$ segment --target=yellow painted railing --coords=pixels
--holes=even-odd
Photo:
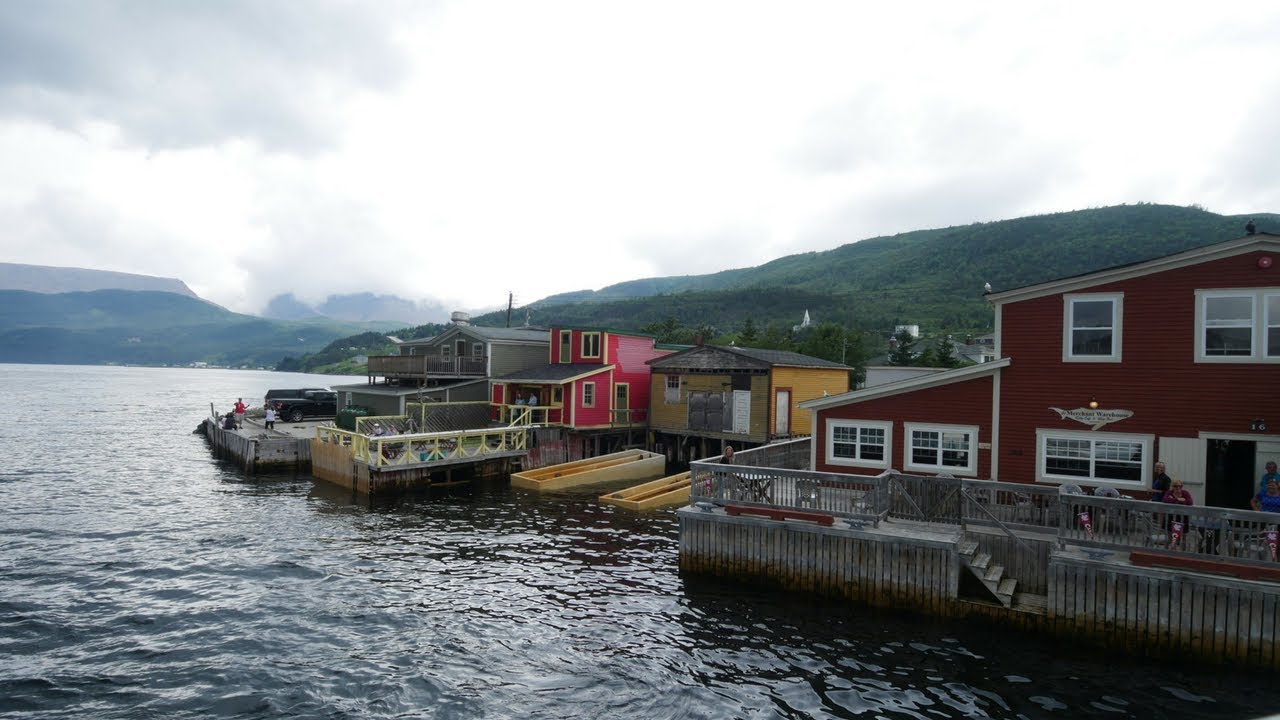
[[[563,412],[561,405],[541,406],[514,404],[498,404],[500,422],[503,422],[510,426],[550,426],[562,424]]]
[[[468,460],[495,454],[506,454],[525,451],[526,435],[524,428],[501,428],[446,432],[410,434],[373,437],[332,427],[318,427],[317,438],[322,442],[350,446],[353,458],[379,468],[414,465],[432,462]]]

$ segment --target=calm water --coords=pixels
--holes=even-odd
[[[7,718],[402,717],[479,718],[810,718],[1255,717],[1280,710],[1274,676],[1163,667],[966,625],[948,625],[682,579],[677,570],[677,526],[671,512],[639,515],[598,505],[592,493],[535,496],[500,483],[385,502],[363,502],[304,476],[245,477],[214,459],[194,428],[214,400],[223,411],[238,397],[259,399],[267,388],[343,382],[334,378],[241,371],[0,365],[0,403],[10,415],[0,426],[2,509],[0,513],[0,715]]]

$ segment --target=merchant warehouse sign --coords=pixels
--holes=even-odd
[[[1051,406],[1049,409],[1059,414],[1060,418],[1073,420],[1090,426],[1090,430],[1096,430],[1110,423],[1131,417],[1134,413],[1128,410],[1114,409],[1103,409],[1079,408],[1068,410]]]

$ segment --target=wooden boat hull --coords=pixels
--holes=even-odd
[[[597,457],[514,473],[511,477],[511,487],[543,491],[612,482],[646,480],[659,477],[665,472],[666,459],[664,455],[641,450],[629,450]]]

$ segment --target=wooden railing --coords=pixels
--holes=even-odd
[[[526,434],[523,428],[498,428],[458,432],[424,433],[373,437],[332,427],[317,427],[317,437],[320,442],[349,446],[354,459],[379,468],[414,465],[433,462],[462,461],[481,458],[488,455],[522,452],[526,449]]]
[[[1212,507],[1186,507],[1134,499],[1075,494],[1053,486],[909,475],[890,470],[873,477],[818,472],[779,465],[801,465],[801,445],[807,446],[807,440],[738,452],[730,465],[717,458],[691,463],[691,502],[826,513],[876,525],[889,518],[955,526],[964,531],[979,527],[1004,533],[1016,543],[1024,544],[1026,532],[1056,538],[1059,547],[1077,546],[1104,551],[1139,551],[1177,558],[1273,566],[1280,551],[1280,514]]]
[[[406,402],[407,415],[415,420],[416,429],[426,432],[443,432],[485,427],[489,425],[493,418],[493,404],[488,401],[478,401],[448,402]]]
[[[431,355],[384,355],[368,357],[367,374],[373,376],[396,377],[422,377],[430,375],[457,376],[485,376],[487,369],[487,357],[468,356],[447,358]]]
[[[1191,507],[1123,498],[1109,498],[1064,493],[1060,496],[1059,529],[1059,544],[1115,550],[1138,549],[1189,558],[1214,559],[1250,563],[1274,563],[1277,558],[1279,516],[1273,513],[1213,507]]]

